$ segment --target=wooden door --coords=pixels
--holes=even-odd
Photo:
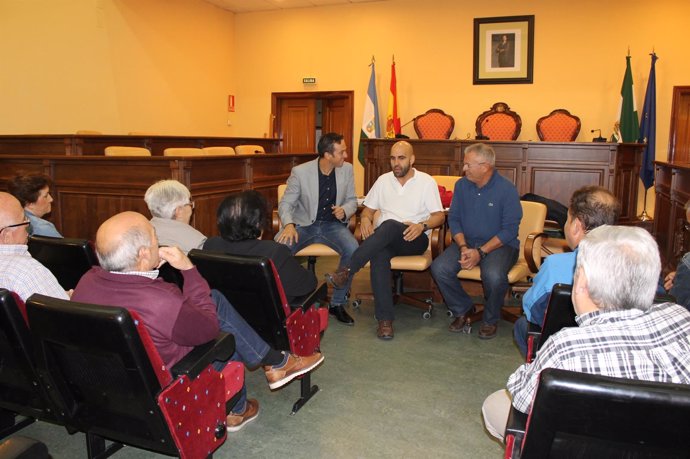
[[[668,159],[671,162],[690,162],[690,86],[675,86],[673,92],[673,96]]]
[[[349,99],[346,97],[335,96],[337,97],[327,98],[323,99],[323,112],[322,133],[335,132],[343,135],[346,143],[348,156],[346,160],[352,164],[354,147],[353,144],[353,135],[352,108]]]
[[[316,152],[314,132],[316,109],[316,104],[314,99],[310,98],[302,98],[300,99],[282,99],[280,105],[280,128],[279,135],[283,141],[282,153],[293,153]]]

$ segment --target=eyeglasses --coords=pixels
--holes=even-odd
[[[190,206],[193,211],[195,208],[195,202],[193,201],[191,201],[183,205],[188,206]]]
[[[11,228],[26,226],[30,225],[30,220],[26,219],[26,220],[20,223],[15,224],[6,226],[7,227],[0,228],[0,232],[1,232],[6,229]]]
[[[472,167],[473,166],[477,166],[482,165],[487,163],[485,162],[481,162],[479,163],[463,163],[463,168],[467,167],[468,169]]]

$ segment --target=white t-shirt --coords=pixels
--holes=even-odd
[[[364,205],[369,208],[380,211],[381,215],[376,224],[377,228],[383,221],[391,219],[401,222],[421,223],[429,219],[431,213],[443,211],[437,184],[431,176],[413,168],[414,174],[403,186],[394,175],[392,171],[380,176],[369,191],[364,201]]]

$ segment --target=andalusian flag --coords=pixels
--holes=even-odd
[[[361,131],[358,158],[363,167],[364,165],[365,167],[363,146],[362,145],[361,140],[365,138],[380,138],[380,125],[378,105],[375,80],[375,64],[372,57],[371,68],[371,74],[364,108],[363,121]]]
[[[631,56],[626,56],[626,70],[621,91],[621,106],[619,118],[620,122],[620,129],[623,142],[637,142],[639,135],[639,119],[634,98],[633,83],[630,60]]]
[[[390,91],[388,102],[388,106],[386,128],[386,138],[395,138],[397,134],[401,133],[400,119],[398,116],[396,79],[395,62],[393,57],[391,72]]]
[[[654,167],[656,135],[656,112],[655,63],[657,59],[656,54],[651,53],[651,66],[642,114],[642,120],[639,133],[639,141],[646,144],[643,151],[643,159],[640,171],[640,176],[646,189],[650,188],[653,184],[654,180]]]

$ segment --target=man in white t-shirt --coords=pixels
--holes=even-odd
[[[394,335],[393,328],[394,313],[391,286],[391,274],[390,259],[396,256],[420,255],[426,251],[429,242],[428,237],[429,230],[442,225],[445,219],[436,182],[428,174],[415,170],[412,166],[415,160],[411,144],[405,141],[400,141],[392,145],[390,159],[392,171],[379,177],[370,190],[364,202],[364,209],[361,214],[361,232],[363,241],[357,250],[353,253],[349,264],[333,273],[326,274],[326,278],[336,287],[347,284],[347,280],[369,262],[371,263],[371,285],[374,293],[375,305],[375,315],[378,322],[377,337],[386,340],[392,339]],[[377,210],[380,214],[374,219]]]

